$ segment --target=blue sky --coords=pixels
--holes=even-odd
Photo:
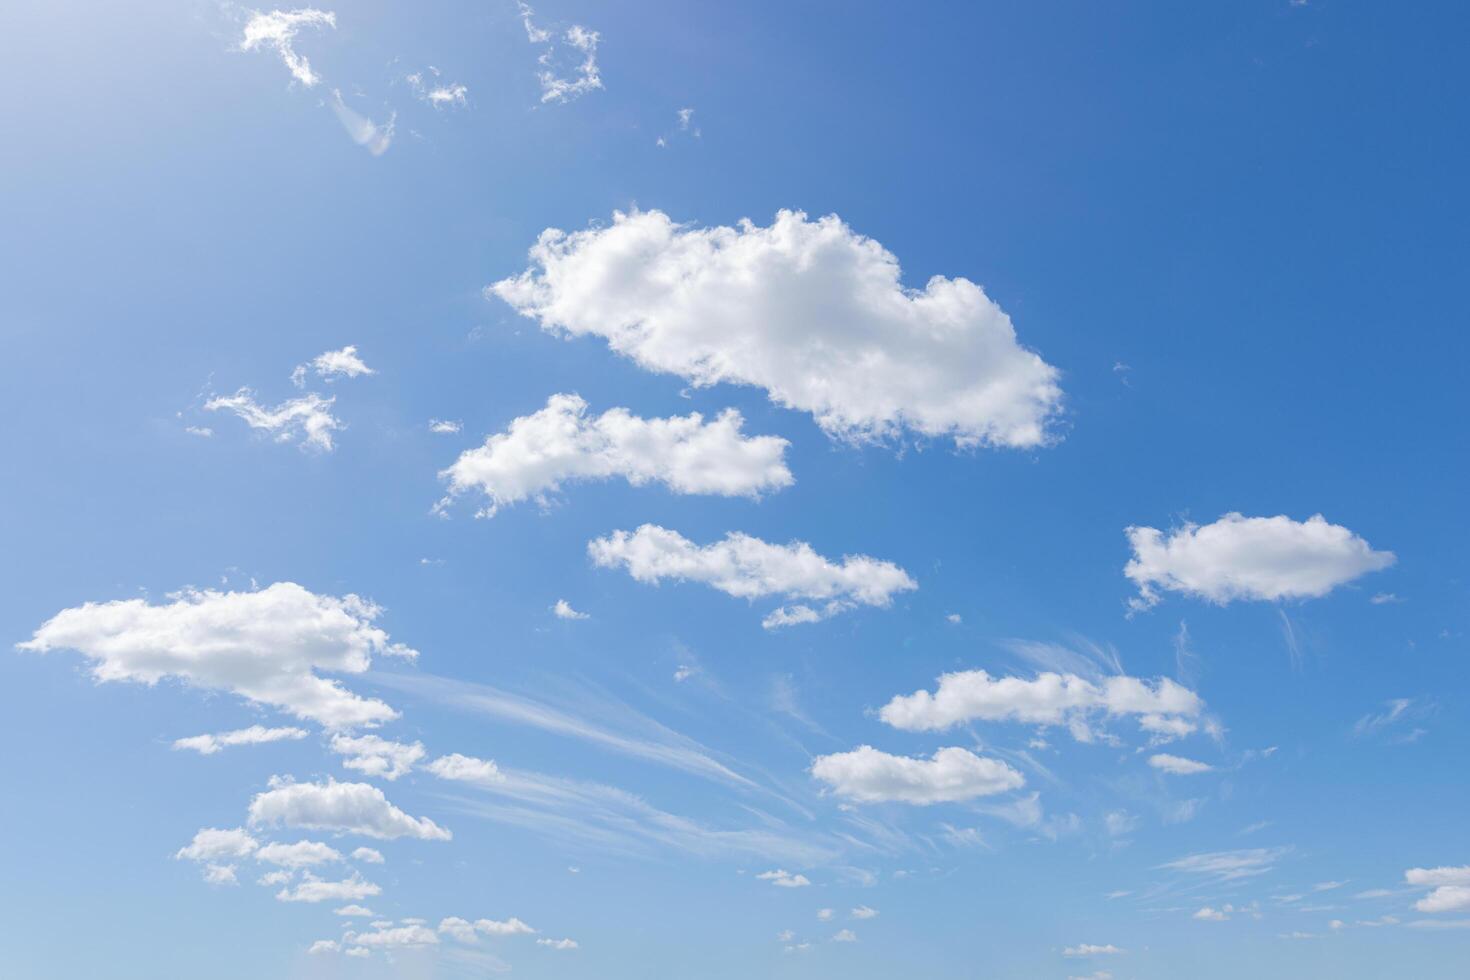
[[[13,466],[3,492],[0,710],[14,748],[3,830],[6,976],[721,977],[1453,977],[1470,954],[1466,637],[1465,242],[1463,10],[1340,2],[900,5],[352,3],[272,10],[194,1],[114,8],[62,0],[0,11],[6,150],[1,154],[0,429]]]

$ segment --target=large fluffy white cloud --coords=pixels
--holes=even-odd
[[[767,628],[817,621],[859,605],[888,607],[894,594],[917,588],[917,583],[898,565],[862,555],[849,555],[836,563],[816,553],[807,543],[798,541],[784,545],[772,544],[738,532],[729,533],[723,540],[700,547],[676,532],[647,523],[631,533],[621,530],[588,543],[589,556],[601,567],[623,566],[638,581],[656,584],[664,579],[700,581],[729,595],[749,599],[774,596],[820,603],[816,607],[803,602],[772,611],[762,623]]]
[[[234,395],[213,397],[204,403],[203,408],[209,411],[227,410],[234,413],[252,428],[269,433],[279,442],[299,441],[303,446],[326,452],[334,448],[332,433],[345,427],[331,412],[335,398],[325,398],[315,393],[307,393],[297,398],[288,400],[272,408],[257,402],[254,392],[247,388],[241,388]]]
[[[284,582],[251,592],[186,591],[157,606],[141,599],[91,603],[63,610],[42,625],[20,649],[42,652],[74,648],[92,661],[92,673],[98,681],[136,681],[151,685],[171,677],[196,687],[225,690],[332,728],[376,724],[396,717],[396,712],[383,702],[354,695],[335,681],[317,675],[317,671],[354,674],[368,670],[374,653],[413,658],[417,652],[390,641],[387,633],[372,624],[382,610],[372,603],[351,594],[339,598],[314,594],[296,583]]]
[[[421,743],[399,743],[373,735],[353,736],[338,734],[332,738],[330,745],[332,751],[345,757],[343,761],[344,767],[356,770],[368,775],[392,781],[408,773],[426,753]]]
[[[449,840],[452,834],[429,819],[412,817],[389,802],[378,787],[363,783],[341,783],[331,779],[324,783],[297,783],[273,778],[269,789],[254,796],[249,807],[250,826],[286,826],[355,834],[381,839],[412,837],[427,840]]]
[[[1417,901],[1414,906],[1419,912],[1434,913],[1454,911],[1470,908],[1470,865],[1455,867],[1420,868],[1409,869],[1405,873],[1406,884],[1433,889],[1424,897]]]
[[[276,741],[304,739],[309,734],[305,729],[294,727],[281,727],[269,728],[259,725],[254,725],[247,728],[223,732],[204,734],[176,739],[171,746],[177,750],[192,750],[204,755],[216,754],[226,747],[241,745],[263,744]]]
[[[790,485],[794,480],[783,459],[788,440],[773,436],[744,437],[742,415],[729,409],[707,423],[699,413],[665,418],[641,418],[620,407],[590,417],[586,401],[574,394],[554,394],[543,409],[512,421],[507,431],[490,436],[482,446],[467,451],[439,475],[448,482],[449,494],[445,503],[466,492],[479,491],[489,501],[480,514],[490,517],[501,507],[531,498],[543,503],[567,481],[623,478],[636,486],[658,481],[677,493],[751,497]]]
[[[1034,447],[1049,441],[1048,425],[1062,402],[1055,368],[1018,343],[1010,318],[972,281],[935,276],[919,291],[902,286],[898,259],[874,240],[857,234],[834,215],[811,221],[801,212],[781,211],[767,228],[743,220],[738,227],[693,228],[656,211],[615,214],[612,224],[570,234],[548,228],[530,250],[531,267],[519,276],[494,283],[488,291],[549,330],[604,336],[611,348],[651,370],[676,374],[702,386],[725,382],[760,386],[777,404],[809,412],[833,436],[854,439],[883,438],[910,431],[927,437],[953,437],[962,446]]]
[[[1038,725],[1066,725],[1074,736],[1085,742],[1093,738],[1089,720],[1098,716],[1112,717],[1135,716],[1140,727],[1161,741],[1195,732],[1205,704],[1195,693],[1165,677],[1152,683],[1123,674],[1092,681],[1071,673],[1043,672],[1030,679],[1018,677],[994,677],[980,669],[942,674],[934,694],[924,690],[894,698],[880,710],[880,718],[892,727],[913,731],[936,731],[972,721],[1016,722]]]
[[[307,87],[315,86],[321,79],[312,69],[307,59],[296,52],[293,43],[302,27],[336,27],[335,13],[308,8],[291,11],[253,12],[245,26],[239,49],[246,52],[266,47],[275,51],[296,81]]]
[[[1004,762],[978,756],[963,748],[956,747],[940,748],[929,760],[892,755],[865,745],[852,751],[817,757],[810,768],[812,775],[830,786],[840,795],[862,802],[881,802],[894,801],[920,805],[957,801],[1006,792],[1024,785],[1024,777]]]
[[[1161,590],[1179,592],[1220,604],[1240,599],[1269,601],[1320,597],[1347,582],[1395,563],[1393,552],[1373,550],[1366,541],[1345,527],[1328,523],[1320,513],[1301,523],[1283,515],[1249,518],[1230,512],[1208,526],[1188,524],[1167,534],[1155,528],[1135,526],[1125,529],[1134,555],[1125,567],[1125,575],[1139,587],[1139,596],[1129,603],[1135,609],[1147,609],[1161,600]]]

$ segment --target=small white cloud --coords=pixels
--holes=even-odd
[[[176,852],[175,858],[203,863],[213,863],[252,856],[259,844],[250,834],[241,828],[226,829],[204,828],[197,832],[190,843]]]
[[[1256,848],[1230,851],[1197,853],[1157,866],[1161,869],[1201,875],[1224,881],[1231,881],[1260,875],[1269,872],[1277,860],[1288,851],[1284,848]]]
[[[467,782],[491,784],[502,782],[505,778],[493,761],[453,753],[434,760],[425,767],[432,773],[442,779]]]
[[[364,917],[371,918],[375,913],[371,910],[361,905],[355,904],[350,904],[338,908],[333,911],[335,915],[346,917]]]
[[[267,728],[258,724],[247,728],[211,734],[204,734],[177,739],[171,745],[176,750],[192,750],[204,755],[216,754],[226,747],[242,745],[264,744],[284,740],[298,740],[306,738],[308,733],[305,729],[294,727]]]
[[[428,70],[432,77],[426,79],[422,72],[416,72],[405,76],[406,80],[418,99],[436,110],[451,108],[465,108],[468,104],[468,87],[460,83],[449,83],[440,81],[440,72],[431,66]]]
[[[1218,909],[1207,906],[1201,908],[1192,915],[1192,919],[1203,921],[1225,921],[1229,919],[1233,907],[1228,904]]]
[[[248,388],[240,388],[234,395],[211,397],[202,407],[207,411],[230,411],[252,428],[268,433],[278,442],[298,442],[304,447],[326,452],[334,449],[333,432],[342,430],[346,426],[330,412],[335,399],[309,393],[272,407],[262,405],[256,401],[254,392]]]
[[[916,589],[918,584],[898,565],[863,555],[848,555],[836,563],[818,554],[806,542],[794,541],[785,545],[772,544],[738,532],[730,532],[723,540],[700,547],[678,533],[647,523],[634,532],[620,531],[589,542],[588,551],[595,564],[602,567],[624,566],[637,581],[656,584],[665,579],[701,582],[736,598],[754,599],[773,596],[819,603],[820,609],[802,603],[774,610],[761,623],[766,629],[823,619],[861,605],[889,607],[895,594]]]
[[[861,905],[850,910],[850,917],[862,920],[871,919],[879,915],[879,911],[865,905]]]
[[[777,887],[788,888],[806,887],[811,885],[810,880],[801,874],[793,874],[781,868],[769,871],[763,872],[754,876],[759,880],[768,881]]]
[[[558,939],[540,938],[536,940],[537,945],[545,946],[557,950],[572,950],[578,948],[578,943],[574,940],[568,938]]]
[[[303,840],[293,844],[277,843],[266,844],[258,849],[254,856],[259,861],[276,865],[293,870],[341,861],[343,856],[332,847],[322,842]]]
[[[208,427],[194,426],[185,426],[184,431],[189,434],[203,438],[211,438],[214,434],[213,429]]]
[[[1470,865],[1456,867],[1416,868],[1405,871],[1405,882],[1413,886],[1433,888],[1429,894],[1415,903],[1415,910],[1428,913],[1440,913],[1470,908]]]
[[[393,781],[408,773],[426,753],[422,744],[417,742],[410,744],[396,742],[373,735],[355,737],[339,734],[332,738],[330,747],[333,752],[344,756],[343,767],[361,772],[366,775]]]
[[[852,930],[844,928],[832,936],[831,941],[841,943],[854,943],[858,941],[858,937]]]
[[[956,613],[951,613],[946,616],[946,622],[955,625],[960,625],[962,622],[962,618],[960,614]]]
[[[449,420],[431,419],[429,423],[429,430],[434,433],[439,434],[456,434],[462,431],[462,422],[458,420]]]
[[[1222,605],[1235,600],[1271,601],[1322,597],[1337,587],[1370,572],[1387,568],[1397,560],[1392,552],[1373,550],[1364,539],[1342,526],[1330,524],[1319,513],[1300,523],[1285,516],[1249,518],[1229,512],[1211,525],[1187,524],[1167,535],[1155,528],[1135,526],[1125,529],[1134,555],[1125,568],[1125,575],[1139,587],[1139,596],[1129,603],[1136,611],[1149,608],[1161,601],[1160,590],[1178,592]]]
[[[340,944],[333,940],[317,940],[308,949],[308,954],[315,955],[340,951]]]
[[[1370,603],[1375,605],[1396,604],[1405,601],[1393,593],[1381,592],[1374,595],[1370,598]]]
[[[1010,791],[1025,785],[1023,776],[1003,761],[978,756],[960,747],[940,748],[929,760],[891,755],[865,745],[853,751],[816,757],[810,770],[814,777],[830,786],[839,795],[864,803],[897,801],[917,805],[958,801]]]
[[[319,83],[320,77],[314,72],[306,58],[295,51],[293,43],[302,27],[336,28],[335,13],[309,8],[292,11],[253,12],[245,27],[238,49],[246,52],[266,47],[276,52],[295,80],[309,88]]]
[[[1147,761],[1150,766],[1163,772],[1176,775],[1190,775],[1213,771],[1213,767],[1205,763],[1174,755],[1161,753],[1152,755]]]
[[[822,908],[817,911],[816,916],[819,921],[831,921],[835,915],[835,911],[830,908]]]
[[[585,620],[590,618],[591,615],[575,610],[566,599],[559,599],[551,609],[556,617],[563,620]]]
[[[378,787],[363,783],[340,783],[330,779],[324,783],[294,783],[273,777],[269,789],[254,796],[249,807],[249,823],[253,826],[271,826],[278,825],[356,834],[381,839],[412,837],[425,840],[449,840],[452,835],[428,818],[414,818],[390,803]]]
[[[302,880],[293,888],[285,888],[276,894],[277,901],[287,902],[318,903],[324,901],[348,901],[370,897],[381,893],[380,887],[363,879],[355,873],[350,878],[339,881],[322,880],[309,872],[304,872]]]
[[[1095,944],[1083,943],[1073,946],[1064,948],[1063,955],[1067,957],[1087,957],[1105,955],[1120,955],[1126,951],[1112,944]]]
[[[324,352],[307,364],[299,365],[290,376],[293,382],[298,388],[304,384],[306,374],[309,368],[319,377],[330,383],[340,377],[352,378],[373,375],[376,371],[367,366],[359,356],[355,345],[349,345],[337,350]]]
[[[344,942],[354,943],[358,948],[386,948],[436,945],[439,941],[437,934],[420,921],[397,926],[383,926],[370,933],[358,933],[348,932],[344,937]]]
[[[385,859],[381,852],[371,847],[362,846],[355,849],[351,854],[352,859],[360,862],[374,864],[381,864],[385,863]]]

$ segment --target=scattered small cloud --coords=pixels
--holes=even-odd
[[[558,619],[567,620],[586,620],[590,618],[590,614],[579,611],[572,607],[566,599],[558,599],[552,608],[553,613]]]

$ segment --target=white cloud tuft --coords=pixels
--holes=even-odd
[[[259,848],[254,855],[257,860],[291,869],[298,869],[341,861],[343,856],[336,850],[325,843],[303,840],[294,844],[274,843],[267,844]]]
[[[811,884],[810,880],[801,874],[793,874],[781,868],[769,871],[763,872],[755,876],[758,880],[769,881],[776,887],[791,888],[807,887]]]
[[[431,419],[429,423],[429,428],[431,432],[438,434],[456,434],[462,431],[462,422],[455,420],[449,420]]]
[[[501,507],[531,499],[543,504],[568,481],[623,478],[636,487],[657,481],[676,493],[755,497],[790,485],[794,481],[783,459],[788,440],[773,436],[743,437],[741,413],[729,409],[707,423],[701,414],[647,419],[632,415],[626,408],[613,408],[597,416],[589,416],[585,400],[573,394],[554,394],[543,409],[512,421],[507,431],[490,436],[482,446],[467,451],[439,475],[449,483],[449,499],[477,490],[489,500],[481,516],[491,516]]]
[[[259,843],[247,832],[241,828],[227,829],[205,828],[198,831],[190,843],[176,852],[175,858],[202,862],[216,862],[247,857],[255,853]]]
[[[1161,741],[1195,732],[1204,704],[1195,693],[1165,677],[1152,683],[1122,674],[1091,681],[1074,674],[1046,671],[1029,680],[1018,677],[994,677],[980,669],[943,674],[934,693],[922,690],[906,696],[896,696],[878,712],[881,720],[896,728],[912,731],[936,731],[972,721],[1005,721],[1039,725],[1066,725],[1079,741],[1089,741],[1092,736],[1087,720],[1098,715],[1110,717],[1135,716],[1140,727]]]
[[[253,12],[245,26],[239,49],[247,52],[264,47],[275,51],[296,81],[310,88],[322,80],[312,69],[307,59],[294,50],[293,42],[302,27],[336,27],[335,13],[309,8],[291,11]]]
[[[334,448],[332,432],[344,429],[345,425],[330,412],[335,398],[324,398],[315,393],[308,393],[298,398],[288,400],[273,408],[258,404],[251,388],[241,388],[233,395],[212,397],[202,407],[208,411],[226,410],[234,413],[252,428],[271,434],[277,442],[300,442],[303,447],[328,452]]]
[[[370,933],[347,933],[344,937],[344,942],[350,942],[360,947],[371,948],[434,945],[439,942],[437,934],[419,921],[399,926],[384,926]]]
[[[41,652],[72,648],[93,661],[92,674],[98,681],[136,681],[152,685],[165,678],[176,678],[196,687],[229,690],[252,701],[273,706],[332,728],[374,724],[397,717],[393,709],[379,700],[361,698],[315,672],[363,673],[376,653],[415,658],[414,650],[390,642],[387,633],[371,624],[381,611],[377,606],[352,594],[340,598],[316,595],[294,583],[282,582],[254,592],[184,591],[166,605],[152,605],[141,599],[86,604],[58,612],[18,649]]]
[[[1162,753],[1151,755],[1147,762],[1150,766],[1163,772],[1176,775],[1187,775],[1198,774],[1213,771],[1213,767],[1209,764],[1178,756]]]
[[[1373,550],[1366,541],[1343,526],[1329,524],[1320,513],[1301,523],[1284,516],[1247,518],[1238,513],[1229,513],[1207,526],[1189,524],[1167,535],[1155,528],[1134,526],[1125,529],[1134,555],[1125,568],[1125,575],[1139,587],[1139,596],[1129,602],[1135,611],[1150,608],[1161,600],[1160,590],[1179,592],[1221,605],[1236,600],[1276,600],[1321,597],[1348,581],[1392,565],[1396,559],[1392,552]]]
[[[1084,957],[1102,955],[1118,955],[1124,953],[1123,949],[1111,944],[1104,945],[1083,943],[1076,946],[1063,948],[1063,955],[1067,957]]]
[[[391,804],[377,787],[363,783],[340,783],[330,779],[325,783],[294,783],[273,777],[269,789],[255,796],[249,805],[249,822],[252,827],[280,825],[361,835],[381,839],[412,837],[427,840],[449,840],[452,835],[428,818],[414,818]]]
[[[373,911],[361,905],[355,904],[349,904],[333,910],[335,915],[346,917],[371,917],[375,915]]]
[[[558,618],[564,620],[585,620],[590,618],[589,614],[574,609],[566,599],[558,599],[552,608],[553,614]]]
[[[373,735],[355,737],[338,734],[332,738],[330,745],[333,752],[344,756],[343,767],[359,771],[367,775],[393,781],[408,773],[425,754],[422,744],[417,742],[410,744],[396,742]]]
[[[365,863],[376,864],[381,864],[385,863],[385,859],[381,852],[371,847],[362,846],[355,849],[350,855],[352,859]]]
[[[537,944],[561,951],[577,949],[579,944],[574,940],[568,938],[558,939],[540,938],[536,940]]]
[[[859,605],[888,607],[895,593],[916,589],[918,584],[898,565],[861,555],[845,556],[839,564],[819,555],[804,541],[778,546],[738,532],[728,533],[723,540],[700,548],[676,532],[646,523],[632,533],[622,531],[588,542],[589,555],[601,567],[623,566],[639,582],[656,583],[666,578],[702,582],[733,597],[752,599],[772,596],[821,602],[820,609],[803,604],[780,608],[770,613],[762,623],[767,629],[826,618]]]
[[[308,367],[319,377],[330,383],[339,377],[353,378],[366,375],[374,375],[376,371],[367,366],[359,356],[355,345],[348,345],[341,349],[322,353],[307,364],[299,365],[292,373],[292,380],[299,388],[304,382]]]
[[[278,741],[304,739],[309,733],[304,729],[293,727],[266,728],[260,725],[254,725],[247,728],[217,733],[205,734],[177,739],[171,745],[176,750],[192,750],[204,755],[216,754],[226,747],[242,745],[263,744]]]
[[[450,780],[481,783],[497,783],[503,781],[504,777],[493,761],[453,753],[436,759],[426,766],[429,771],[440,778]]]
[[[814,777],[828,784],[840,795],[865,803],[893,801],[919,805],[958,801],[1010,791],[1024,785],[1024,777],[1004,762],[977,756],[962,747],[940,748],[929,760],[891,755],[865,745],[853,751],[816,757],[810,770]]]
[[[1431,888],[1430,893],[1415,903],[1415,910],[1427,913],[1440,913],[1470,908],[1470,865],[1457,867],[1416,868],[1405,871],[1405,882],[1410,885]]]
[[[951,437],[962,446],[1036,447],[1050,441],[1048,428],[1062,401],[1055,368],[1019,344],[1009,318],[973,281],[936,276],[920,291],[903,287],[897,259],[874,240],[858,235],[834,215],[810,222],[802,212],[781,211],[771,226],[695,228],[677,224],[660,211],[615,213],[612,225],[569,234],[547,228],[530,251],[532,266],[523,275],[498,281],[487,290],[548,330],[604,336],[611,347],[648,369],[675,374],[702,386],[723,382],[758,385],[779,405],[808,412],[832,436],[854,440],[881,439],[909,432],[928,437]]]

